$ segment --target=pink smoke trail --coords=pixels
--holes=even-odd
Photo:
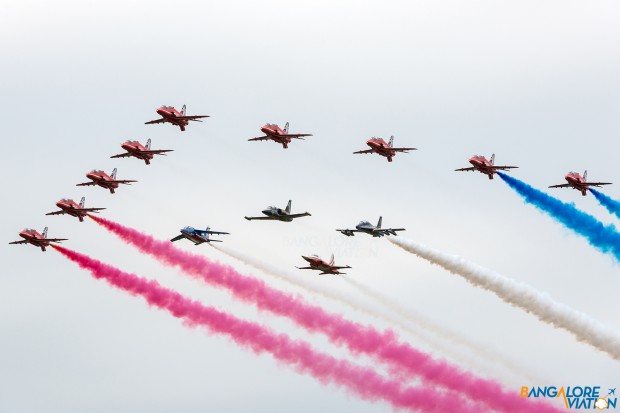
[[[477,377],[471,373],[465,372],[443,360],[436,360],[429,355],[399,341],[396,333],[390,330],[381,332],[372,327],[347,320],[341,316],[329,313],[317,306],[306,303],[301,297],[285,293],[270,287],[261,280],[241,274],[229,266],[210,261],[202,256],[186,252],[177,248],[168,241],[160,241],[147,234],[100,217],[89,216],[95,221],[127,243],[144,253],[151,255],[166,265],[178,267],[186,273],[209,283],[229,289],[238,299],[253,303],[259,308],[289,318],[310,331],[323,333],[335,344],[346,345],[353,354],[366,354],[390,366],[397,371],[404,371],[412,375],[418,376],[427,381],[462,393],[472,399],[486,404],[490,407],[508,412],[530,412],[535,409],[540,412],[558,412],[554,408],[542,402],[520,398],[516,391],[511,392],[504,389],[498,382]]]
[[[285,334],[278,334],[258,324],[240,319],[185,297],[177,292],[161,286],[155,281],[146,279],[126,272],[80,253],[53,244],[52,247],[82,268],[90,272],[95,279],[103,279],[113,286],[134,295],[143,297],[148,304],[167,311],[175,317],[182,319],[192,325],[199,325],[205,327],[212,332],[228,336],[237,344],[252,351],[257,354],[268,353],[278,360],[291,366],[298,372],[308,374],[319,380],[324,385],[337,384],[368,401],[384,400],[394,407],[415,411],[436,412],[477,412],[473,405],[465,402],[458,397],[446,397],[446,394],[427,387],[404,387],[396,381],[387,379],[370,368],[360,366],[314,350],[309,343],[292,339]]]

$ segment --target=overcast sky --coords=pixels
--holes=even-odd
[[[214,411],[241,412],[390,411],[388,404],[363,402],[339,388],[328,388],[264,356],[257,357],[222,338],[184,327],[178,320],[96,280],[53,251],[43,253],[30,246],[8,245],[23,227],[49,228],[49,236],[70,238],[64,245],[168,285],[190,296],[313,343],[326,352],[346,356],[343,351],[285,321],[235,301],[227,293],[199,284],[137,252],[92,223],[65,216],[45,216],[61,197],[86,198],[87,206],[108,208],[101,215],[167,239],[187,225],[231,232],[224,245],[291,271],[304,262],[299,255],[336,253],[336,262],[353,266],[348,276],[424,316],[443,329],[459,333],[521,366],[519,374],[468,360],[457,360],[464,368],[498,380],[516,392],[521,385],[619,385],[619,364],[604,354],[510,306],[490,294],[379,239],[361,236],[346,238],[333,230],[383,216],[383,226],[405,227],[404,237],[462,256],[537,288],[619,330],[619,263],[591,248],[585,241],[526,204],[498,178],[492,181],[479,174],[453,172],[473,154],[496,155],[496,162],[519,165],[514,176],[542,189],[562,182],[567,171],[589,169],[589,179],[616,182],[604,192],[619,199],[620,3],[613,1],[311,1],[148,2],[116,1],[22,1],[3,4],[0,20],[2,141],[3,211],[0,225],[5,241],[0,251],[5,268],[0,279],[0,412]],[[211,115],[204,123],[192,123],[185,133],[170,125],[144,125],[161,105],[188,106],[188,113]],[[111,159],[125,139],[151,140],[153,147],[176,150],[147,166],[135,159]],[[287,151],[272,142],[248,142],[265,122],[287,123],[292,133],[312,133],[314,137],[292,143]],[[110,170],[117,166],[119,178],[140,181],[111,195],[101,188],[75,187],[91,168]],[[393,136],[397,146],[414,146],[420,150],[396,156],[392,164],[377,155],[353,155],[370,136]],[[312,216],[288,223],[243,220],[270,205],[284,206],[292,198],[294,211],[310,211]],[[549,192],[608,223],[619,224],[591,196],[583,197],[576,191],[556,189]],[[197,247],[181,241],[179,247],[231,264],[284,290],[299,291],[238,263],[206,245]],[[301,291],[309,300],[350,318],[388,328],[388,324]],[[341,279],[305,274],[321,285],[366,300]],[[405,340],[442,358],[443,352],[402,331]]]

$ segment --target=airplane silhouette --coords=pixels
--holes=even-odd
[[[609,396],[610,395],[615,395],[616,388],[612,388],[608,389]]]

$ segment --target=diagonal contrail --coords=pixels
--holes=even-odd
[[[449,254],[400,237],[395,237],[388,240],[403,249],[445,269],[452,273],[463,277],[472,284],[492,292],[506,302],[525,311],[534,315],[542,321],[572,333],[580,341],[586,343],[608,354],[616,360],[620,360],[620,334],[587,315],[552,299],[548,294],[541,292],[526,284],[508,278],[493,271],[477,265],[458,256]]]
[[[474,413],[479,411],[480,407],[461,397],[446,397],[445,393],[435,390],[429,386],[405,387],[400,382],[386,378],[371,368],[358,365],[315,350],[309,343],[299,340],[294,340],[285,334],[279,334],[259,324],[241,319],[185,297],[177,292],[161,286],[156,281],[145,279],[66,248],[55,245],[51,246],[64,256],[92,274],[95,279],[103,279],[113,286],[135,296],[141,296],[150,305],[166,311],[190,325],[205,327],[211,332],[227,336],[237,344],[257,354],[267,353],[272,355],[275,359],[290,366],[299,373],[311,375],[325,385],[336,384],[368,401],[384,400],[394,408],[437,413],[448,412],[461,412]]]

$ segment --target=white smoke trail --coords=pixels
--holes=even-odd
[[[377,293],[373,293],[366,287],[348,278],[342,277],[351,285],[355,286],[358,290],[398,315],[382,312],[370,306],[364,301],[357,300],[350,296],[334,290],[329,290],[300,278],[296,277],[269,264],[244,254],[219,245],[211,244],[214,248],[235,259],[259,270],[266,274],[366,314],[391,324],[425,342],[435,349],[455,360],[459,360],[469,366],[473,364],[485,371],[496,368],[498,364],[515,379],[521,380],[526,379],[533,382],[530,377],[512,363],[501,356],[483,348],[477,348],[475,344],[460,336],[455,333],[439,328],[436,324],[420,315],[410,312]],[[468,354],[463,353],[455,348],[455,344],[465,346]],[[438,333],[444,337],[437,337]]]
[[[572,333],[580,341],[586,343],[608,354],[616,360],[620,360],[620,334],[587,315],[552,299],[548,294],[541,292],[526,284],[510,279],[490,270],[467,261],[460,257],[442,252],[400,237],[390,237],[390,241],[403,249],[445,269],[454,274],[462,276],[470,283],[492,292],[508,303],[538,317],[540,320]]]

